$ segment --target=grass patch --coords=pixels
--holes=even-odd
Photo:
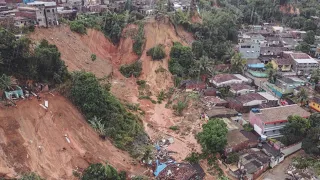
[[[180,129],[179,127],[175,125],[176,126],[171,126],[168,128],[174,131],[176,131]]]

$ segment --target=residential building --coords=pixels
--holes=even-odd
[[[249,79],[239,74],[219,74],[217,75],[216,75],[210,79],[209,78],[209,82],[215,86],[216,87],[226,87],[231,85],[234,84],[249,83]]]
[[[285,47],[291,50],[294,50],[299,44],[302,40],[300,39],[295,39],[292,37],[281,37],[281,42],[283,45]]]
[[[57,7],[56,2],[47,2],[39,1],[35,1],[27,4],[29,5],[29,6],[38,8],[37,9],[36,11],[37,25],[39,25],[41,27],[47,27],[54,26],[59,24],[58,22]]]
[[[284,28],[279,26],[272,26],[272,29],[274,33],[282,33],[284,30]]]
[[[239,53],[241,53],[242,57],[246,59],[250,59],[252,58],[254,59],[259,57],[260,55],[260,48],[261,48],[259,43],[251,42],[245,42],[243,43],[239,43]]]
[[[307,82],[297,77],[284,77],[280,79],[278,79],[276,80],[275,85],[282,90],[283,93],[284,91],[284,94],[289,94],[294,92],[294,89],[300,86],[304,86],[306,83]]]
[[[227,100],[229,104],[228,103],[228,107],[234,109],[239,112],[243,113],[247,113],[248,112],[253,108],[258,108],[263,104],[265,104],[272,107],[277,106],[278,106],[278,99],[270,94],[266,93],[248,93],[250,94],[246,94],[238,96],[234,98],[228,98]]]
[[[262,153],[259,149],[253,148],[251,149],[250,149],[241,153],[239,157],[238,167],[240,167],[240,175],[239,179],[247,179],[254,180],[256,179],[264,172],[269,168],[270,158],[266,154]]]
[[[230,130],[227,135],[227,144],[224,151],[225,155],[229,154],[233,152],[237,152],[248,148],[257,147],[258,143],[259,143],[258,138],[258,137],[251,132],[243,131],[245,130],[233,129],[235,130]]]
[[[286,72],[291,71],[291,66],[292,68],[291,61],[289,58],[273,58],[271,61],[271,63],[274,69],[278,70],[276,71]]]
[[[312,58],[308,55],[304,53],[297,53],[289,51],[286,52],[284,52],[284,58],[290,58],[290,59],[292,62],[292,68],[296,73],[298,75],[308,75],[314,70],[319,69],[319,62]]]
[[[272,144],[267,143],[263,143],[261,149],[262,147],[262,152],[263,152],[269,156],[270,158],[270,164],[269,164],[271,168],[275,167],[275,166],[283,161],[285,156],[284,155],[278,147],[278,149],[271,145]]]
[[[20,28],[30,25],[32,22],[33,21],[27,18],[21,17],[14,17],[14,24],[15,26]]]
[[[204,96],[216,96],[217,92],[218,91],[214,88],[210,88],[212,87],[205,89],[202,91]]]
[[[263,44],[263,46],[270,47],[281,47],[281,41],[279,36],[269,36],[265,38],[266,43]]]
[[[229,90],[231,90],[229,91],[235,95],[241,95],[250,93],[255,92],[255,89],[252,87],[246,84],[235,84],[231,85]]]
[[[281,56],[283,51],[287,51],[289,49],[285,47],[261,47],[260,54],[262,56],[267,56],[274,57]]]
[[[196,90],[194,91],[200,91],[206,89],[207,86],[205,82],[200,81],[187,80],[185,81],[184,81],[180,84],[180,88],[183,89],[188,92]]]
[[[260,135],[262,135],[273,138],[282,136],[280,132],[281,129],[286,125],[288,116],[295,115],[303,117],[309,117],[310,113],[305,110],[296,104],[291,105],[283,106],[262,109],[257,113],[255,113],[251,111],[249,115],[249,120],[250,124],[254,127],[255,132],[256,132]]]
[[[319,97],[315,97],[310,100],[309,101],[309,107],[319,112],[320,112],[320,98]]]

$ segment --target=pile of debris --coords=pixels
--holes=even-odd
[[[183,180],[198,179],[202,179],[203,177],[202,175],[198,173],[198,172],[191,164],[183,163],[175,163],[177,164],[172,164],[168,165],[165,169],[161,171],[157,177],[157,179],[161,180],[168,179],[176,179]]]
[[[177,153],[172,151],[168,151],[167,149],[170,144],[174,143],[174,137],[170,137],[166,139],[160,139],[162,140],[156,142],[155,147],[156,151],[155,154],[156,160],[154,165],[153,163],[154,170],[154,174],[158,180],[176,179],[183,180],[190,180],[195,179],[199,180],[203,178],[204,176],[204,172],[200,166],[196,167],[190,164],[186,163],[177,163],[171,156],[172,153]]]
[[[318,180],[318,179],[314,174],[314,173],[310,168],[300,169],[297,168],[293,165],[295,164],[292,164],[288,166],[287,173],[289,175],[293,178],[291,179],[300,180]]]

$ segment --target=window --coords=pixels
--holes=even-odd
[[[38,19],[38,22],[41,22],[41,19]]]
[[[50,12],[49,8],[47,11],[48,12]]]
[[[52,9],[52,12],[54,12],[54,9]]]

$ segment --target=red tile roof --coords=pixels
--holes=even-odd
[[[290,65],[291,63],[290,59],[284,58],[278,58],[274,59],[277,64],[280,65]]]
[[[231,80],[241,80],[234,75],[232,74],[219,74],[215,76],[211,79],[218,83],[225,82]]]
[[[260,113],[257,113],[256,116],[260,117],[260,118],[264,123],[268,124],[273,123],[279,121],[287,121],[288,116],[293,115],[297,115],[303,117],[307,117],[311,114],[296,104],[294,104],[292,105],[282,106],[270,108],[262,109],[261,108]]]
[[[243,104],[250,102],[254,100],[268,100],[264,98],[264,97],[257,93],[250,93],[248,94],[242,95],[235,98],[237,101],[242,103]]]
[[[291,54],[290,54],[293,59],[309,59],[312,58],[308,55],[304,53],[293,53]]]
[[[232,84],[234,85],[230,85],[230,90],[238,91],[246,89],[250,90],[255,89],[250,86],[246,84]]]

